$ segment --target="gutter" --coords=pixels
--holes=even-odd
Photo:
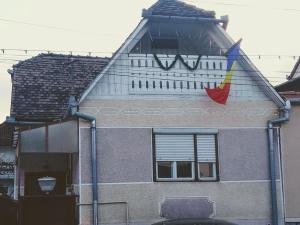
[[[40,125],[44,125],[47,123],[43,122],[39,122],[25,121],[18,121],[13,117],[11,117],[7,116],[5,121],[3,122],[6,124],[12,126],[29,126]]]
[[[92,175],[92,189],[93,209],[93,225],[98,225],[98,190],[97,183],[98,185],[97,176],[97,157],[96,126],[96,118],[93,116],[86,114],[78,112],[78,104],[74,96],[71,96],[69,100],[69,111],[71,115],[76,117],[87,121],[90,122],[91,142],[91,155]]]
[[[289,99],[289,101],[290,101],[292,105],[300,105],[300,98],[296,98],[294,99]]]
[[[291,106],[290,101],[286,101],[284,108],[281,109],[281,115],[277,118],[269,120],[267,124],[268,130],[268,140],[269,160],[270,171],[271,185],[271,194],[272,214],[272,224],[274,225],[278,225],[278,208],[277,201],[276,180],[276,165],[275,161],[274,142],[274,135],[273,131],[274,125],[281,124],[282,124],[289,121],[289,112],[291,108]]]

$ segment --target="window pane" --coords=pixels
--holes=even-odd
[[[177,177],[180,178],[191,178],[192,176],[192,162],[176,162],[177,166]]]
[[[177,39],[154,39],[151,43],[152,50],[153,49],[178,49],[179,46],[178,41]]]
[[[160,161],[158,162],[157,163],[158,167],[157,165],[158,171],[157,170],[158,175],[158,178],[172,178],[172,162],[164,162]]]
[[[199,168],[199,174],[200,178],[214,178],[215,176],[215,163],[211,163],[210,162],[206,163],[200,163],[198,164]]]

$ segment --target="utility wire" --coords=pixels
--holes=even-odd
[[[109,79],[110,84],[118,84],[123,85],[123,83],[120,83],[113,81],[116,77],[120,77],[120,78],[124,77],[128,79],[129,83],[133,81],[129,79],[135,79],[135,81],[140,82],[152,81],[173,82],[183,82],[182,85],[185,83],[189,82],[193,83],[195,82],[199,84],[200,83],[206,84],[210,83],[210,84],[212,88],[215,82],[218,85],[224,81],[224,77],[225,76],[221,77],[217,74],[201,74],[203,75],[198,74],[197,76],[193,77],[166,76],[154,77],[153,74],[146,75],[146,74],[141,75],[136,73],[130,73],[127,71],[121,71],[117,72],[108,72],[104,74],[108,77],[102,80]],[[231,82],[232,80],[232,85],[241,86],[250,86],[255,87],[255,86],[259,87],[266,86],[272,86],[269,82],[269,85],[265,84],[260,84],[242,83],[245,82],[257,81],[261,81],[263,80],[249,77],[243,77],[247,79],[239,79],[234,76],[233,76]],[[128,87],[131,84],[127,84]],[[71,73],[70,76],[72,76]]]
[[[248,4],[244,4],[228,2],[215,1],[199,0],[183,0],[184,2],[195,3],[204,2],[215,5],[232,6],[238,7],[253,8],[259,8],[266,10],[278,10],[283,11],[296,12],[300,12],[300,9],[290,8],[286,8],[270,7],[270,5],[267,9],[266,7],[262,8],[262,6],[261,5],[257,6]]]
[[[9,51],[11,51],[24,52],[26,56],[29,52],[35,52],[47,54],[66,53],[69,55],[73,55],[75,53],[83,53],[90,56],[93,54],[103,54],[105,53],[110,54],[114,54],[117,52],[105,51],[91,51],[85,50],[87,51],[77,50],[67,50],[69,51],[64,50],[60,50],[42,49],[30,49],[10,48],[0,48],[0,55],[5,55]],[[253,54],[240,54],[241,56],[256,57],[260,58],[261,57],[275,57],[279,59],[284,58],[291,58],[295,60],[300,57],[298,56],[300,55],[280,54],[262,54],[257,53]],[[220,49],[225,52],[226,51],[230,49],[231,48],[226,48],[214,47],[210,48],[208,47],[206,48],[201,48],[202,51],[208,51],[216,49]],[[130,53],[131,56],[132,55],[136,54],[136,55],[140,54],[147,55],[146,53]],[[156,53],[159,55],[173,55],[175,54]],[[120,53],[121,55],[123,54],[128,55],[129,53]],[[215,55],[217,56],[221,56],[225,54],[220,54],[222,55]],[[152,55],[153,54],[148,54],[148,55]],[[181,54],[184,55],[186,54]]]
[[[54,26],[50,25],[34,23],[17,20],[4,18],[0,18],[0,21],[5,22],[19,24],[36,27],[47,29],[50,29],[64,31],[76,33],[79,33],[85,35],[103,36],[114,36],[117,34],[107,34],[101,33],[103,34],[91,32],[86,31],[82,31],[70,28]]]
[[[141,63],[144,59],[140,60],[141,65],[137,65],[138,58],[135,59],[135,65],[130,65],[132,59],[116,59],[116,62],[128,62],[125,64],[113,65],[113,68],[117,67],[120,68],[130,69],[136,72],[141,72],[140,69],[146,69],[146,71],[141,71],[144,72],[151,72],[156,73],[161,71],[157,71],[157,69],[161,69],[153,58],[147,59],[147,60],[149,64],[147,67],[146,65]],[[189,74],[192,73],[199,72],[199,70],[214,71],[221,71],[225,73],[226,72],[224,63],[226,58],[222,59],[219,57],[214,57],[206,58],[204,57],[200,62],[200,66],[198,66],[198,72],[197,70],[193,71],[190,71]],[[10,57],[11,58],[2,58],[0,54],[0,60],[4,62],[4,61],[19,62],[28,59],[22,59]],[[52,56],[44,56],[44,60],[48,58],[52,60],[62,60],[62,58],[57,56],[58,57]],[[92,62],[93,60],[97,61],[99,59],[95,58],[81,58],[78,60],[83,61]],[[259,70],[234,69],[233,71],[254,72],[259,72]],[[212,60],[216,61],[215,62],[215,68],[213,68],[210,62],[209,67],[208,69],[206,63]],[[170,74],[175,72],[175,71],[171,69],[168,71],[164,71],[162,70],[163,73],[170,73]],[[271,72],[282,73],[290,73],[290,71],[273,71]],[[180,73],[183,74],[186,72],[176,71],[176,73]],[[184,67],[179,61],[179,65],[184,68]],[[154,65],[151,65],[150,61],[153,61]],[[220,63],[222,63],[222,68],[220,68]],[[191,64],[191,61],[187,63]],[[179,68],[175,68],[173,69],[177,69]],[[166,60],[166,58],[163,59]]]

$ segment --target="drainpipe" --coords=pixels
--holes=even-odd
[[[272,224],[274,225],[278,225],[278,212],[276,188],[276,166],[275,162],[274,141],[274,136],[273,131],[274,125],[281,124],[287,122],[289,119],[289,112],[291,108],[290,101],[286,101],[285,107],[281,109],[281,115],[277,118],[269,120],[267,124],[268,126],[268,138],[269,158],[270,173],[271,183],[271,194],[272,214]]]
[[[96,136],[96,118],[93,116],[86,114],[78,112],[78,104],[74,96],[71,96],[69,100],[69,108],[71,115],[87,121],[90,122],[91,142],[91,154],[92,174],[92,187],[93,207],[93,225],[98,225],[98,191],[97,182],[98,184],[97,177],[97,157]]]

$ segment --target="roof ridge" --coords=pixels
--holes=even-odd
[[[18,63],[13,65],[13,68],[16,68],[26,63],[31,62],[36,60],[49,59],[49,60],[54,59],[59,60],[59,59],[63,60],[70,59],[77,59],[90,61],[97,60],[105,60],[109,61],[110,59],[110,57],[91,56],[80,55],[76,55],[52,53],[39,53],[39,54],[30,58],[23,60],[19,61]]]
[[[144,17],[155,16],[153,15],[169,16],[186,17],[215,18],[215,12],[213,11],[208,11],[197,7],[197,6],[189,4],[179,0],[158,0],[157,2],[153,4],[150,8],[146,9],[143,9],[142,17],[143,16]]]
[[[13,66],[12,75],[12,82],[13,86],[12,90],[11,111],[11,116],[16,118],[16,120],[49,121],[64,119],[67,109],[69,97],[72,95],[78,97],[90,84],[109,62],[109,58],[94,57],[88,56],[79,56],[48,53],[41,53],[41,54],[26,60],[20,62],[16,65]]]

